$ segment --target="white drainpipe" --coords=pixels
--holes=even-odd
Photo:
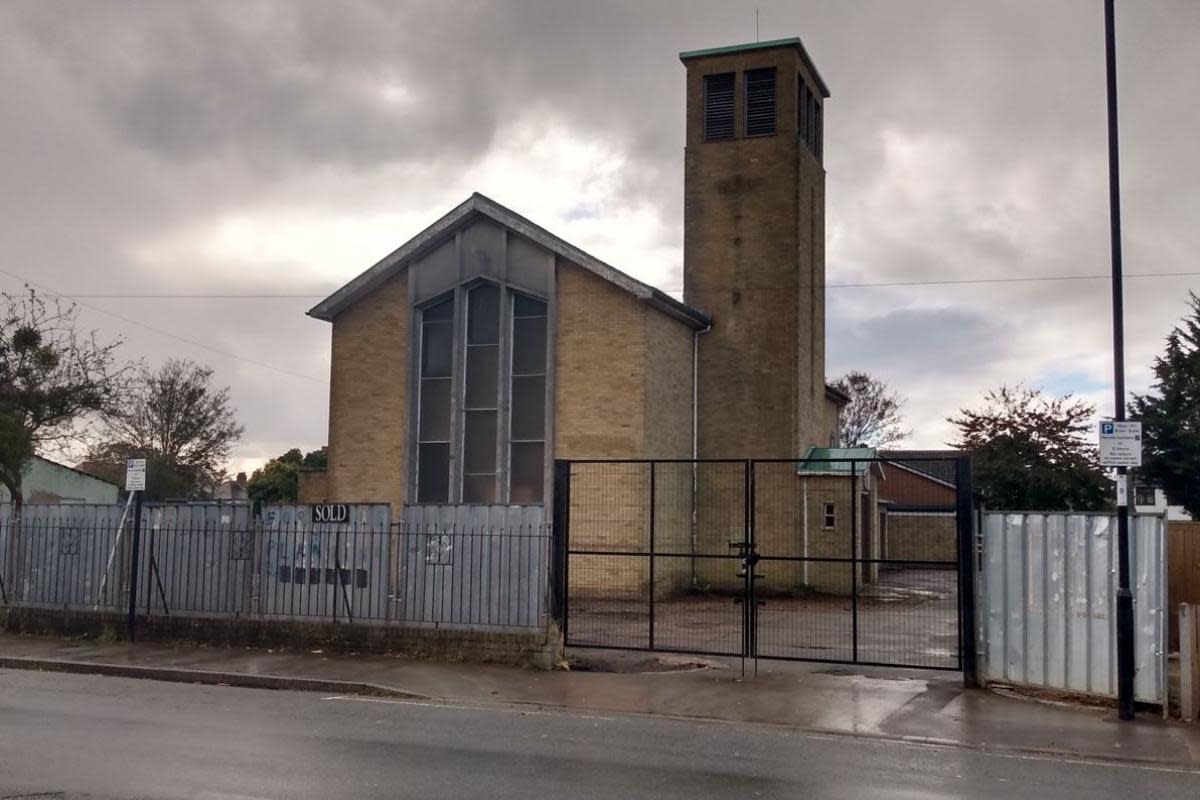
[[[698,495],[698,465],[696,461],[698,457],[698,346],[699,336],[710,331],[712,327],[711,323],[704,328],[695,331],[693,335],[693,359],[692,426],[692,487],[691,552],[693,556],[691,560],[691,584],[694,588],[696,584],[696,568],[695,557],[698,547],[698,513],[697,509]]]

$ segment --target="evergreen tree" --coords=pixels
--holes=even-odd
[[[1190,291],[1189,302],[1191,313],[1167,336],[1165,353],[1154,361],[1155,381],[1150,394],[1134,396],[1130,406],[1131,416],[1142,421],[1143,435],[1143,476],[1151,483],[1163,489],[1171,503],[1182,505],[1193,518],[1200,518],[1200,297]]]

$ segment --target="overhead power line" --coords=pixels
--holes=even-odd
[[[290,370],[233,353],[171,332],[84,302],[77,296],[61,293],[45,285],[28,279],[4,269],[0,269],[0,273],[39,289],[54,297],[71,300],[91,310],[177,341],[194,346],[221,356],[246,363],[278,373],[327,385],[327,380]]]
[[[1098,280],[1111,280],[1108,274],[1081,274],[1077,275],[1024,276],[985,278],[909,280],[873,282],[827,283],[825,289],[851,289],[1004,284]],[[321,294],[279,293],[72,293],[54,293],[66,299],[85,300],[320,300],[330,295],[332,291]],[[1200,271],[1128,273],[1125,278],[1134,279],[1184,277],[1200,277]],[[773,286],[729,285],[729,289],[778,288]],[[659,287],[662,291],[683,292],[683,286]],[[12,273],[4,272],[13,277]]]

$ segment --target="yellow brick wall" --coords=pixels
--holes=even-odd
[[[572,263],[560,262],[558,269],[556,364],[555,458],[689,458],[691,447],[691,328],[642,303],[639,299]],[[577,465],[572,487],[571,548],[648,553],[650,534],[650,468],[644,464]],[[691,466],[660,465],[655,468],[655,547],[658,552],[687,552],[691,534]],[[631,596],[644,595],[649,578],[647,558],[575,556],[570,567],[571,590],[613,592]],[[690,579],[690,559],[668,559],[657,564],[656,587],[661,594],[686,584]]]
[[[409,306],[406,276],[403,272],[340,314],[333,322],[329,431],[329,459],[326,476],[328,498],[341,502],[390,502],[397,520],[406,497],[406,457],[408,402]]]
[[[957,560],[956,519],[953,513],[936,514],[899,512],[886,514],[884,548],[884,558],[899,560],[918,560],[953,561]]]
[[[810,445],[828,445],[824,392],[824,169],[796,137],[797,80],[805,69],[793,48],[777,48],[687,61],[687,134],[685,158],[685,301],[712,314],[713,331],[700,338],[700,398],[701,456],[713,458],[734,457],[783,458],[801,455]],[[771,137],[741,138],[744,105],[743,74],[746,69],[768,66],[777,68],[777,133]],[[706,74],[737,72],[737,139],[713,142],[703,141],[703,79]]]
[[[555,363],[555,458],[642,457],[645,432],[645,323],[646,307],[625,291],[574,264],[560,262],[557,277],[557,329]]]

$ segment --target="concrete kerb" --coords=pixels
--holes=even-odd
[[[367,682],[345,681],[304,677],[253,674],[167,667],[149,667],[111,663],[0,656],[0,669],[15,669],[153,680],[169,682],[277,690],[306,691],[385,698],[435,701],[441,698]]]

